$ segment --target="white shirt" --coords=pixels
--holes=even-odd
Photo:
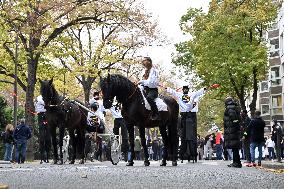
[[[167,92],[171,94],[177,98],[180,109],[180,112],[188,112],[192,111],[194,102],[195,99],[205,93],[205,89],[203,88],[195,92],[190,93],[186,95],[181,92],[176,92],[176,90],[169,88],[167,88]],[[188,101],[185,101],[183,98],[184,95],[188,97]]]
[[[113,106],[109,109],[112,114],[112,115],[115,119],[118,118],[123,118],[121,114],[121,111],[118,107],[116,110],[115,106]]]
[[[198,110],[198,105],[201,98],[205,93],[206,92],[205,89],[203,94],[199,96],[194,99],[193,107],[191,111],[192,112],[196,112],[197,114]]]
[[[140,83],[144,86],[151,88],[158,88],[159,84],[159,76],[158,71],[154,68],[152,67],[150,70],[149,76],[147,80],[141,80]]]
[[[270,140],[272,139],[267,139],[266,144],[267,147],[273,147],[274,149],[275,145],[274,141]]]
[[[46,110],[44,106],[45,106],[45,104],[41,95],[37,97],[35,103],[35,110],[37,113],[41,113],[46,112]]]

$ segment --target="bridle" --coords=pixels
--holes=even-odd
[[[127,98],[128,100],[132,98],[132,97],[135,93],[138,87],[138,84],[135,84],[135,88],[131,95],[130,94]]]

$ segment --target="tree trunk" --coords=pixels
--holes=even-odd
[[[35,126],[35,115],[34,98],[34,94],[36,79],[36,73],[38,61],[38,59],[34,59],[30,58],[33,56],[29,56],[29,59],[27,60],[28,68],[28,73],[27,84],[28,82],[26,93],[25,115],[26,123],[32,130],[32,137],[33,138],[29,139],[27,147],[27,159],[29,160],[33,160],[34,158],[34,132],[36,127]]]
[[[89,102],[90,97],[90,93],[92,86],[93,82],[94,84],[95,78],[93,77],[89,77],[89,75],[86,79],[85,76],[82,76],[81,84],[82,84],[84,92],[85,104],[88,104]]]
[[[253,97],[252,101],[249,106],[250,108],[251,116],[254,117],[256,109],[256,107],[257,95],[258,87],[257,82],[258,84],[257,75],[257,70],[254,66],[253,71],[253,94],[252,98]]]

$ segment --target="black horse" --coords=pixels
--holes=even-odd
[[[170,97],[160,96],[168,106],[168,111],[164,111],[160,112],[161,121],[157,122],[150,121],[150,111],[145,108],[142,94],[138,86],[133,83],[125,77],[117,74],[113,74],[115,75],[110,75],[106,78],[101,78],[100,85],[102,91],[103,97],[103,104],[105,108],[110,108],[112,105],[114,97],[116,96],[117,101],[122,104],[122,114],[125,120],[127,127],[129,135],[129,139],[131,152],[131,157],[127,165],[129,166],[133,166],[134,152],[134,125],[138,126],[140,132],[141,144],[142,144],[145,156],[144,165],[150,166],[148,150],[146,145],[145,132],[145,128],[155,127],[159,126],[160,132],[161,133],[164,145],[163,154],[163,158],[161,166],[165,166],[168,158],[168,154],[170,154],[173,166],[176,166],[178,136],[177,133],[177,125],[179,108],[178,104],[175,99]]]
[[[63,164],[63,154],[62,152],[63,140],[65,128],[67,128],[69,133],[73,151],[71,159],[70,164],[74,164],[76,157],[76,150],[78,146],[78,148],[81,160],[80,163],[84,163],[84,159],[85,157],[84,153],[85,141],[85,128],[87,124],[87,112],[76,104],[66,99],[58,94],[53,85],[53,79],[49,80],[41,81],[41,95],[42,95],[46,110],[46,117],[48,125],[51,135],[52,139],[52,143],[54,151],[54,163],[56,164],[58,160],[58,156],[56,134],[56,127],[59,127],[59,134],[60,160],[59,164]],[[75,138],[75,131],[77,136]]]

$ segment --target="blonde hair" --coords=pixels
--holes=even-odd
[[[5,131],[14,131],[14,126],[11,124],[7,124],[6,127]]]

